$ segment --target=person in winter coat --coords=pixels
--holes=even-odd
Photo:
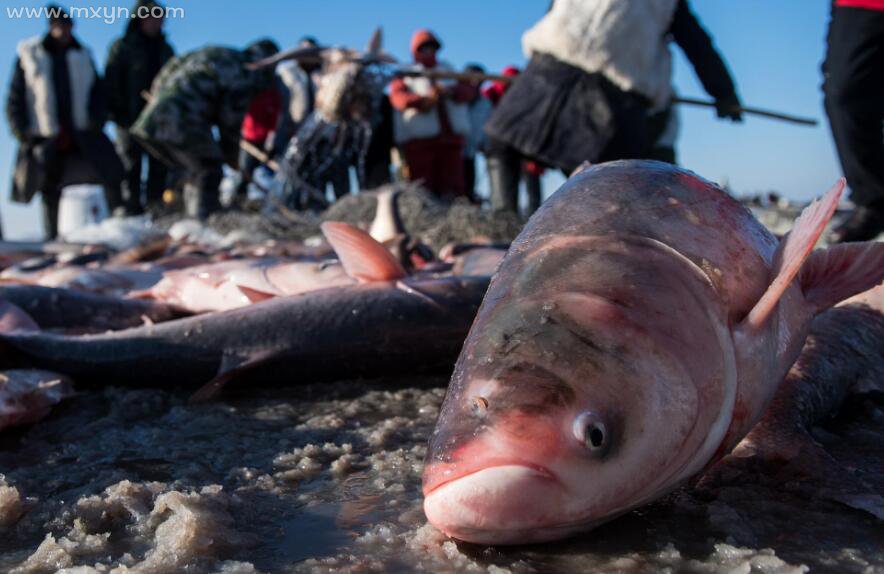
[[[166,186],[167,168],[160,160],[148,155],[128,131],[146,105],[144,94],[149,93],[152,82],[164,64],[175,55],[162,30],[165,19],[159,17],[161,5],[154,0],[138,0],[132,10],[133,18],[129,20],[124,35],[116,40],[109,50],[105,71],[105,80],[108,88],[109,110],[110,119],[116,124],[116,145],[125,169],[124,189],[127,205],[134,211],[142,211],[142,169],[143,159],[146,154],[148,171],[144,193],[147,204],[160,204]]]
[[[732,79],[710,38],[691,11],[686,0],[554,0],[549,12],[522,37],[523,49],[530,58],[527,68],[492,115],[486,128],[490,146],[502,157],[509,158],[499,168],[513,171],[518,169],[518,157],[525,156],[570,172],[584,161],[597,162],[618,159],[647,157],[651,144],[647,119],[649,112],[665,108],[671,97],[671,59],[669,44],[672,39],[681,47],[694,67],[705,89],[716,100],[719,116],[740,121],[740,105]]]
[[[541,178],[546,168],[538,161],[521,158],[521,172],[505,168],[500,165],[513,159],[511,151],[501,146],[486,146],[485,154],[491,180],[491,206],[494,211],[509,211],[518,214],[518,189],[520,177],[525,185],[527,202],[525,208],[524,217],[529,217],[540,207],[542,193]],[[483,95],[494,106],[498,105],[511,84],[502,80],[493,81],[483,91]],[[521,72],[516,66],[507,66],[502,70],[502,75],[509,78],[516,78]],[[502,175],[508,179],[501,180]]]
[[[42,196],[44,226],[49,239],[56,237],[58,230],[58,210],[63,186],[80,183],[102,183],[109,209],[117,214],[122,211],[121,184],[123,169],[111,143],[102,130],[106,117],[106,101],[102,81],[97,73],[90,51],[72,35],[73,21],[61,7],[51,5],[46,8],[49,18],[49,32],[46,36],[27,39],[18,44],[16,61],[7,100],[7,117],[13,133],[20,144],[13,176],[12,201],[28,204],[39,190]]]
[[[150,101],[129,131],[150,153],[183,171],[185,179],[185,208],[190,216],[203,219],[220,208],[219,187],[223,175],[222,166],[225,161],[231,165],[237,165],[241,124],[249,105],[254,97],[274,83],[273,67],[253,70],[246,65],[278,53],[278,47],[272,40],[259,40],[243,50],[216,46],[208,46],[172,59],[163,67],[152,85]],[[219,140],[213,133],[214,127],[218,130]]]
[[[481,81],[475,81],[470,84],[475,90],[474,97],[466,103],[470,122],[470,131],[464,142],[463,168],[466,194],[472,201],[476,202],[476,154],[484,148],[484,128],[492,110],[492,102],[480,92]],[[463,70],[468,73],[485,74],[484,68],[477,64],[468,64]]]
[[[463,169],[463,154],[464,138],[470,133],[470,123],[466,103],[474,97],[475,89],[463,83],[439,81],[424,77],[404,77],[391,81],[389,98],[394,110],[394,140],[403,153],[410,181],[422,181],[436,196],[465,196]],[[450,70],[451,66],[437,60],[437,53],[441,48],[441,43],[433,33],[423,28],[414,33],[410,46],[416,68]]]
[[[851,199],[857,207],[851,216],[832,233],[831,240],[837,242],[862,241],[872,239],[884,232],[884,139],[881,134],[884,120],[884,0],[834,0],[827,40],[827,55],[823,66],[825,107],[844,174],[851,189]]]

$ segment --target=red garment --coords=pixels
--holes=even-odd
[[[498,80],[491,82],[491,84],[482,90],[482,95],[489,99],[494,107],[497,105],[510,85],[510,82]],[[507,66],[502,70],[502,75],[508,77],[517,77],[520,73],[519,67],[511,66]]]
[[[442,136],[434,138],[413,140],[404,143],[402,147],[405,160],[408,167],[410,181],[423,181],[427,188],[437,196],[462,196],[466,195],[463,168],[463,149],[462,138],[455,136]]]
[[[839,7],[844,7],[859,8],[880,11],[884,11],[884,0],[835,0],[835,5]]]
[[[241,126],[241,137],[253,144],[262,144],[268,136],[276,127],[282,104],[280,93],[274,85],[256,95],[250,104]]]
[[[428,105],[429,98],[413,93],[402,78],[397,78],[392,80],[389,86],[389,99],[393,108],[399,111],[404,111],[410,108],[422,108]]]
[[[442,45],[438,38],[428,29],[417,29],[413,35],[410,42],[410,50],[413,56],[416,56],[419,48],[424,44],[429,43],[433,43],[437,46],[437,50],[441,49]]]
[[[531,160],[524,160],[522,165],[524,173],[530,175],[539,177],[542,176],[545,170],[545,166],[538,162]]]

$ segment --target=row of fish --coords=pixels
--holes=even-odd
[[[406,270],[404,244],[390,194],[380,194],[378,214],[370,229],[384,244],[361,229],[344,223],[326,222],[321,226],[326,242],[292,246],[269,253],[252,249],[248,256],[225,254],[219,262],[189,246],[170,255],[167,245],[153,262],[119,263],[134,256],[79,255],[89,266],[71,264],[69,260],[35,266],[31,262],[6,269],[0,289],[0,356],[5,367],[33,365],[72,377],[78,382],[147,385],[205,385],[193,398],[202,400],[213,395],[228,381],[238,376],[289,383],[339,377],[418,372],[451,368],[493,271],[505,251],[482,246],[456,246],[449,249],[448,261],[423,262],[422,268]],[[19,400],[27,385],[7,386],[1,391],[21,410],[33,402]],[[467,277],[451,270],[472,257],[469,251],[483,251],[480,263],[468,265],[475,274]],[[9,417],[8,421],[32,421],[33,416]],[[62,287],[56,281],[61,275],[71,279]],[[35,394],[43,389],[32,385]]]

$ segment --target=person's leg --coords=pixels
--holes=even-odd
[[[202,220],[207,218],[211,213],[220,210],[219,189],[223,176],[222,164],[219,160],[194,156],[183,150],[175,150],[168,148],[169,152],[174,156],[176,163],[181,165],[185,169],[187,183],[185,187],[185,209],[188,215]]]
[[[337,161],[335,166],[332,169],[331,177],[330,178],[335,199],[340,199],[340,198],[350,194],[350,181],[349,164],[342,159]]]
[[[62,182],[66,161],[66,153],[55,151],[47,154],[43,165],[44,173],[41,189],[41,204],[45,236],[47,240],[54,240],[58,234],[58,213],[62,190]]]
[[[254,171],[259,166],[260,162],[250,154],[244,150],[240,148],[238,162],[240,170],[240,181],[236,191],[236,200],[244,200],[247,196],[248,186],[252,179]]]
[[[124,173],[121,196],[124,204],[130,209],[141,206],[142,202],[141,198],[142,190],[141,180],[142,176],[142,170],[143,148],[128,133],[126,129],[118,127],[116,131],[116,148],[124,169]]]
[[[200,219],[205,219],[213,213],[221,209],[219,189],[223,176],[222,164],[214,161],[205,161],[198,172],[194,174],[193,180],[198,192],[198,204],[195,216]]]
[[[486,141],[486,163],[489,176],[491,208],[496,211],[509,211],[513,213],[518,213],[518,199],[519,181],[521,169],[521,159],[518,153],[504,142],[489,137]]]
[[[443,194],[452,197],[465,197],[465,185],[463,157],[463,145],[460,139],[453,140],[447,139],[438,142],[434,165],[434,177],[437,188],[441,189]]]
[[[542,192],[540,176],[534,173],[530,173],[523,171],[523,178],[525,185],[527,197],[527,201],[525,213],[525,217],[530,217],[539,207],[541,203],[541,194]]]
[[[884,13],[866,9],[834,7],[828,35],[828,50],[824,67],[825,107],[843,171],[851,190],[851,199],[857,206],[856,212],[832,235],[834,241],[860,241],[874,238],[884,230],[884,141],[882,137],[882,123],[884,119],[884,19]]]
[[[163,201],[163,194],[168,186],[169,171],[167,166],[160,160],[148,154],[148,175],[146,185],[146,205],[162,205]]]
[[[433,178],[434,162],[434,151],[431,145],[428,145],[427,140],[417,140],[408,142],[402,146],[404,157],[408,172],[408,180],[413,182],[420,181],[434,194],[439,195],[442,191],[433,187],[435,182]]]
[[[476,157],[464,157],[463,160],[464,186],[466,196],[470,199],[470,201],[476,202]]]
[[[44,226],[47,240],[52,240],[56,238],[58,234],[58,217],[61,194],[61,189],[56,188],[54,189],[46,189],[41,192],[42,196],[42,210]]]

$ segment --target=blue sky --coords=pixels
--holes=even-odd
[[[740,0],[694,0],[691,5],[723,54],[735,78],[744,103],[820,119],[818,128],[799,127],[748,116],[741,126],[717,120],[712,110],[681,107],[682,130],[678,148],[680,163],[711,180],[727,181],[737,193],[776,189],[790,198],[806,200],[825,191],[841,174],[822,107],[820,64],[824,54],[829,5],[825,0]],[[168,0],[167,6],[184,9],[184,17],[167,21],[168,37],[180,53],[208,43],[241,46],[259,37],[270,36],[286,47],[308,33],[327,43],[363,46],[375,26],[384,26],[386,48],[400,59],[408,59],[408,40],[415,27],[431,27],[445,43],[442,57],[457,66],[476,60],[494,71],[508,64],[524,65],[520,35],[545,12],[549,0],[450,0],[443,2],[328,0],[252,0],[248,2],[210,2],[190,0]],[[36,235],[36,207],[21,207],[8,203],[10,172],[15,146],[5,121],[0,132],[0,211],[7,237]],[[5,0],[0,12],[0,69],[4,107],[17,41],[46,31],[44,20],[11,19],[8,10],[21,6],[39,7],[45,3]],[[122,32],[125,23],[82,18],[77,21],[74,33],[92,49],[101,68],[111,41]],[[705,95],[684,56],[675,46],[675,88],[686,97]],[[130,7],[129,0],[60,3],[65,6],[89,7],[104,10],[116,6]],[[556,186],[562,179],[554,175],[545,179],[547,189]]]

